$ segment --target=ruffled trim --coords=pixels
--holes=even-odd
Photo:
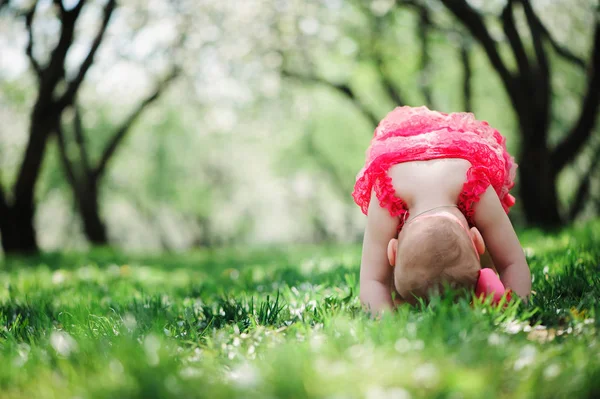
[[[371,144],[367,152],[367,163],[357,176],[356,182],[352,196],[364,214],[367,214],[372,191],[374,191],[382,207],[387,208],[392,216],[399,217],[401,226],[408,213],[406,205],[402,199],[395,196],[395,190],[387,173],[391,166],[404,162],[448,158],[461,158],[469,161],[472,166],[467,173],[466,180],[457,203],[471,224],[473,220],[474,205],[490,185],[495,189],[506,212],[515,204],[515,198],[508,193],[514,185],[517,165],[506,149],[505,138],[495,129],[491,128],[487,122],[477,121],[471,113],[445,114],[429,110],[425,107],[412,108],[408,107],[399,107],[390,113],[378,126]]]
[[[402,106],[394,109],[381,121],[375,130],[374,137],[378,140],[384,140],[392,136],[410,137],[438,130],[446,129],[456,132],[471,132],[481,137],[493,137],[499,144],[505,140],[496,129],[492,128],[486,121],[480,121],[476,119],[473,113],[467,113],[463,112],[447,114],[431,110],[424,106],[416,107]]]
[[[475,205],[480,199],[481,195],[483,195],[491,184],[485,168],[481,166],[473,166],[467,172],[467,180],[463,186],[463,188],[458,200],[458,206],[461,211],[471,226],[474,226],[474,219]]]

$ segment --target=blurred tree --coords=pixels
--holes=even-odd
[[[600,19],[598,15],[600,4],[590,12],[595,13],[595,26],[593,34],[593,43],[587,65],[587,91],[582,100],[578,118],[558,145],[551,147],[549,141],[551,118],[551,105],[553,97],[552,78],[552,66],[549,60],[548,47],[552,47],[558,56],[579,67],[586,68],[586,62],[557,41],[543,23],[529,0],[508,0],[500,16],[502,27],[517,66],[515,71],[510,70],[501,55],[498,40],[491,34],[482,14],[465,0],[440,0],[483,48],[494,70],[498,74],[507,93],[517,116],[522,142],[519,160],[520,194],[527,220],[530,224],[551,227],[560,225],[563,221],[559,207],[556,182],[558,174],[577,157],[592,135],[597,117],[600,100]],[[565,213],[569,219],[574,219],[582,208],[588,193],[590,170],[583,177],[570,210]],[[524,39],[529,36],[520,30],[515,22],[515,13],[517,5],[522,9],[534,54],[529,51]],[[596,168],[597,162],[591,162],[590,168]]]
[[[474,8],[467,0],[445,0],[430,2],[418,0],[362,1],[348,0],[366,21],[366,33],[355,33],[359,57],[373,66],[385,97],[396,105],[422,103],[435,108],[432,82],[431,38],[434,33],[446,38],[446,44],[457,43],[462,71],[463,111],[473,111],[472,52],[474,43],[480,43],[494,70],[498,74],[517,117],[522,146],[518,152],[520,195],[528,224],[552,227],[573,219],[580,213],[590,193],[589,182],[593,169],[583,172],[579,187],[575,190],[575,198],[566,211],[561,212],[557,191],[557,177],[577,156],[585,146],[593,132],[600,102],[600,79],[597,72],[600,67],[600,42],[597,16],[589,62],[576,55],[567,47],[560,45],[544,24],[528,0],[510,0],[506,2],[499,19],[516,64],[516,70],[511,71],[503,59],[500,40],[495,38],[484,21],[484,13]],[[566,73],[558,68],[551,68],[550,47],[560,57],[581,70],[587,69],[586,91],[576,120],[558,144],[554,146],[550,137],[551,121],[559,118],[551,112],[552,101],[557,92],[552,89],[552,80]],[[388,50],[394,45],[390,40],[398,23],[396,15],[406,9],[414,12],[417,20],[415,37],[420,47],[417,77],[421,103],[397,80],[398,63],[391,62],[398,49]],[[349,81],[326,79],[314,69],[304,73],[293,62],[284,64],[283,76],[303,81],[329,86],[350,100],[375,126],[381,115],[365,100],[369,97]],[[455,27],[440,17],[442,3],[463,25]],[[530,31],[525,33],[514,17],[517,7],[522,12],[524,25]],[[596,167],[597,163],[589,162],[590,167]]]
[[[17,4],[2,2],[2,8],[7,7],[17,16],[24,18],[28,36],[26,53],[37,80],[37,96],[30,115],[29,135],[24,156],[12,192],[7,196],[0,185],[0,231],[2,235],[2,243],[5,253],[32,252],[39,250],[33,220],[35,209],[34,194],[49,136],[59,127],[62,114],[66,109],[74,104],[77,94],[98,50],[116,4],[116,0],[107,0],[104,6],[100,25],[85,57],[73,77],[66,77],[66,56],[73,43],[75,25],[87,0],[80,0],[69,8],[60,0],[54,0],[52,4],[56,8],[60,25],[60,31],[58,41],[50,53],[48,63],[42,64],[34,55],[34,21],[37,7],[40,2],[36,1],[26,10],[19,9]]]
[[[85,235],[90,242],[96,245],[103,245],[108,244],[106,226],[100,215],[99,198],[100,185],[108,165],[115,154],[119,146],[124,140],[134,124],[148,106],[157,100],[168,85],[180,73],[176,66],[171,71],[156,87],[147,97],[143,99],[125,120],[110,134],[110,138],[104,148],[101,156],[96,165],[91,164],[84,125],[79,107],[74,104],[74,111],[72,135],[66,135],[64,130],[60,124],[56,128],[60,156],[67,180],[72,190],[75,202],[82,219]],[[73,140],[78,150],[79,155],[78,160],[70,159],[67,149],[68,145],[67,140]]]

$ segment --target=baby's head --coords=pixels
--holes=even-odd
[[[394,266],[394,282],[396,290],[406,301],[414,303],[416,297],[427,299],[429,292],[442,290],[444,283],[454,288],[464,288],[473,289],[477,283],[478,273],[481,267],[479,256],[485,249],[482,237],[476,228],[468,229],[468,225],[464,217],[460,218],[448,212],[444,212],[436,214],[418,217],[404,226],[397,240],[392,239],[387,250],[390,264]]]

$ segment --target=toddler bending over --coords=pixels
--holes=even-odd
[[[444,283],[456,288],[475,289],[481,268],[481,255],[498,272],[505,287],[526,300],[531,291],[531,275],[523,252],[507,213],[515,201],[509,190],[513,187],[516,165],[506,149],[504,136],[484,122],[476,120],[471,113],[441,113],[425,108],[398,107],[387,115],[377,127],[367,154],[366,164],[358,175],[353,194],[354,200],[367,215],[360,274],[360,298],[365,307],[375,314],[403,302],[413,303],[418,298],[427,298],[428,293],[441,289]]]

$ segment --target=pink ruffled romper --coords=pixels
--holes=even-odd
[[[381,205],[400,220],[399,231],[408,217],[408,210],[404,201],[396,196],[391,179],[387,173],[390,167],[398,163],[446,158],[461,158],[469,161],[472,165],[467,174],[463,189],[458,199],[458,207],[473,226],[474,205],[490,185],[494,188],[506,212],[515,204],[515,198],[508,193],[513,186],[517,166],[512,156],[507,152],[504,137],[486,122],[476,120],[472,113],[455,113],[447,114],[429,110],[427,107],[411,107],[405,106],[396,108],[385,117],[376,128],[371,144],[367,151],[366,164],[357,176],[353,194],[354,201],[360,206],[363,213],[367,213],[373,189]]]

